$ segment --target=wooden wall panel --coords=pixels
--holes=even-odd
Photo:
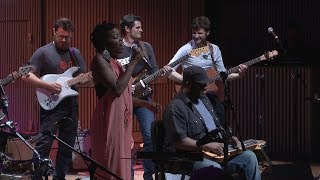
[[[40,7],[38,2],[31,0],[4,0],[0,2],[0,39],[1,37],[0,46],[0,78],[4,78],[9,74],[14,71],[27,62],[34,49],[40,45]],[[38,107],[35,101],[33,88],[25,83],[21,80],[16,80],[16,82],[5,87],[9,102],[9,119],[15,123],[17,129],[23,132],[30,132],[37,131],[38,127]]]
[[[204,1],[180,0],[172,1],[139,0],[141,1],[111,1],[110,5],[112,10],[110,14],[110,20],[117,24],[119,24],[122,17],[127,14],[134,14],[140,16],[142,20],[142,30],[143,28],[142,40],[148,42],[153,46],[159,67],[162,67],[167,64],[174,55],[177,50],[191,39],[191,30],[190,25],[193,18],[200,15],[204,15]],[[153,90],[153,100],[161,104],[163,108],[168,104],[172,97],[173,91],[173,82],[167,79],[163,78],[160,80],[152,84]],[[133,131],[140,131],[136,119],[134,122]],[[162,111],[156,114],[156,119],[162,119]]]
[[[254,67],[249,69],[248,73],[244,78],[230,83],[230,96],[236,111],[236,120],[240,126],[241,134],[245,139],[252,138],[265,139],[268,143],[267,151],[271,153],[272,157],[280,158],[295,159],[304,157],[306,159],[311,157],[311,140],[312,128],[311,109],[312,101],[310,100],[311,94],[311,68],[303,67]],[[235,123],[231,117],[231,112],[228,112],[228,119],[233,127],[235,133]]]
[[[126,1],[122,0],[118,1],[103,1],[99,0],[93,1],[79,1],[73,0],[67,1],[45,1],[46,13],[45,17],[46,21],[46,38],[48,43],[52,38],[52,25],[56,18],[63,16],[69,17],[73,20],[76,27],[75,36],[72,40],[75,47],[78,47],[83,54],[88,68],[91,60],[94,53],[94,49],[89,40],[89,36],[95,24],[104,20],[119,24],[121,17],[126,14],[133,13],[142,17],[142,22],[144,31],[143,36],[143,40],[150,42],[154,48],[157,58],[159,66],[161,67],[168,63],[170,59],[178,48],[189,40],[191,36],[190,23],[194,16],[202,15],[204,1],[200,1],[196,3],[192,1],[150,1],[146,0],[136,1]],[[80,96],[80,119],[82,128],[90,128],[90,123],[91,115],[97,100],[93,89],[87,88],[82,88]],[[154,98],[163,105],[167,104],[171,98],[172,88],[167,88],[167,91],[163,91],[163,86],[172,87],[172,83],[164,85],[170,81],[166,80],[155,88],[155,93]],[[134,131],[139,131],[137,121],[134,121]],[[158,113],[157,118],[161,119],[162,113]],[[158,97],[166,97],[164,100]],[[171,29],[175,29],[173,34]]]
[[[94,0],[90,1],[84,0],[57,0],[53,1],[45,1],[45,16],[46,42],[52,41],[53,33],[53,26],[56,19],[60,17],[66,17],[70,18],[73,22],[75,26],[75,30],[74,34],[72,38],[72,45],[80,50],[80,51],[84,57],[88,72],[90,69],[90,64],[91,60],[95,54],[95,50],[90,41],[90,35],[95,25],[98,23],[108,19],[110,11],[109,0]],[[96,99],[94,88],[80,88],[79,103],[79,124],[82,129],[90,129],[90,122],[94,108],[97,102],[97,97]]]
[[[255,54],[268,50],[275,45],[265,30],[272,25],[281,37],[285,37],[287,25],[291,20],[301,22],[303,30],[302,38],[309,42],[317,42],[319,38],[312,35],[318,32],[320,19],[313,1],[300,2],[287,0],[280,3],[276,1],[244,1],[240,2],[231,0],[223,1],[206,1],[182,0],[170,1],[142,0],[136,1],[114,0],[54,0],[0,0],[0,30],[1,34],[0,49],[0,74],[2,78],[22,65],[32,54],[34,50],[41,46],[41,42],[50,42],[52,38],[52,29],[54,21],[58,18],[64,16],[71,18],[76,26],[76,30],[72,39],[72,44],[82,52],[88,68],[95,51],[89,40],[89,36],[96,23],[107,20],[118,23],[121,17],[128,13],[133,13],[141,16],[144,31],[143,40],[150,42],[155,51],[159,66],[161,67],[167,64],[178,48],[190,40],[191,36],[190,23],[195,16],[203,15],[205,7],[213,23],[213,30],[211,34],[214,42],[220,46],[227,66],[241,62]],[[254,137],[260,137],[268,141],[270,152],[292,157],[300,152],[310,154],[310,130],[311,122],[310,103],[304,99],[312,95],[309,87],[310,69],[306,68],[278,67],[268,68],[261,67],[259,68],[251,68],[245,78],[231,83],[231,97],[237,108],[236,114],[245,138]],[[18,79],[14,84],[7,86],[6,91],[9,97],[10,107],[10,116],[22,132],[33,132],[38,131],[38,104],[34,97],[34,90]],[[93,88],[81,88],[79,97],[80,103],[80,128],[90,128],[90,123],[92,112],[97,101]],[[165,107],[172,97],[174,89],[172,81],[163,78],[152,84],[154,90],[153,99]],[[264,91],[261,90],[262,82],[256,78],[257,74],[265,74]],[[260,130],[256,115],[261,113],[262,119],[262,127]],[[297,82],[292,79],[291,74],[299,73],[301,78]],[[301,79],[306,79],[307,88],[301,88]],[[162,113],[158,113],[155,119],[162,119]],[[135,120],[134,131],[140,131]],[[41,3],[43,3],[43,10],[44,14],[41,14]],[[43,26],[44,33],[40,34]],[[295,147],[298,142],[299,146]]]

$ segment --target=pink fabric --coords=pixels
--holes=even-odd
[[[132,82],[130,81],[127,87],[119,98],[112,91],[108,90],[103,97],[99,100],[93,115],[91,126],[91,135],[92,139],[91,144],[93,158],[112,172],[125,180],[131,180],[131,149],[132,123],[132,107],[131,86]],[[110,63],[117,78],[121,77],[125,70],[122,67],[116,60],[111,60]],[[114,178],[101,170],[97,169],[96,172],[104,178],[94,175],[99,179],[108,179],[113,180]]]

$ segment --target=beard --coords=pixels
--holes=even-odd
[[[64,52],[68,51],[69,47],[70,47],[69,43],[67,43],[55,42],[55,43],[57,50]]]

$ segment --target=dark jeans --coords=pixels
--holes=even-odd
[[[153,151],[151,135],[151,124],[154,120],[154,113],[146,108],[142,107],[138,107],[140,108],[134,108],[134,113],[136,116],[139,123],[140,130],[143,138],[144,146],[143,145],[145,153],[146,152]],[[152,175],[154,172],[154,164],[152,160],[143,160],[144,175],[143,176],[145,180],[152,180]],[[151,101],[151,98],[149,98],[148,101]]]
[[[51,128],[53,124],[59,121],[59,123],[51,129],[52,134],[56,134],[58,131],[58,136],[61,140],[65,142],[71,146],[74,147],[76,135],[77,135],[78,117],[78,109],[76,105],[70,105],[63,100],[54,110],[50,111],[45,111],[41,108],[40,127],[40,133],[44,130],[48,130],[48,128]],[[64,179],[66,173],[68,169],[68,166],[72,159],[72,150],[65,146],[61,143],[58,143],[58,151],[56,156],[55,171],[53,175],[54,179]],[[49,155],[51,148],[54,139],[48,136],[45,136],[44,139],[36,143],[35,149],[37,150],[41,158],[49,158]],[[39,179],[40,174],[36,174],[32,179]]]

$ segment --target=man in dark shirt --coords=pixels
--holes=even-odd
[[[207,96],[203,93],[209,79],[205,70],[197,66],[190,66],[184,70],[183,81],[183,87],[180,93],[177,94],[176,98],[171,101],[165,110],[164,115],[164,123],[165,135],[164,150],[171,152],[209,151],[219,155],[223,155],[223,150],[224,144],[217,142],[211,142],[198,147],[195,143],[209,132],[221,127],[218,119],[210,101]],[[261,179],[257,160],[255,154],[251,151],[248,150],[243,152],[236,157],[230,160],[226,169],[229,171],[235,171],[240,168],[244,171],[247,179],[252,179],[257,180]],[[204,158],[203,161],[190,162],[182,164],[176,163],[171,167],[169,166],[172,171],[185,173],[189,174],[200,169],[211,166],[221,168],[220,164],[214,161]],[[241,145],[238,139],[234,136],[232,136],[231,140],[237,148],[241,148]]]
[[[133,46],[138,46],[142,51],[143,55],[147,61],[141,61],[136,66],[132,74],[133,78],[134,77],[138,76],[142,71],[146,70],[147,74],[151,74],[159,69],[156,60],[154,52],[152,46],[147,42],[140,41],[141,36],[143,31],[140,17],[132,14],[129,14],[124,16],[121,20],[120,24],[124,42],[123,51],[118,57],[118,61],[124,65],[131,60],[131,58],[134,53]],[[146,107],[134,107],[134,113],[139,121],[140,129],[143,138],[144,146],[144,151],[152,151],[151,130],[150,132],[151,124],[154,120],[154,113]],[[152,179],[152,175],[154,172],[154,165],[152,160],[143,160],[144,175],[143,175],[146,180]],[[148,102],[152,105],[152,99],[150,95],[142,99]]]

